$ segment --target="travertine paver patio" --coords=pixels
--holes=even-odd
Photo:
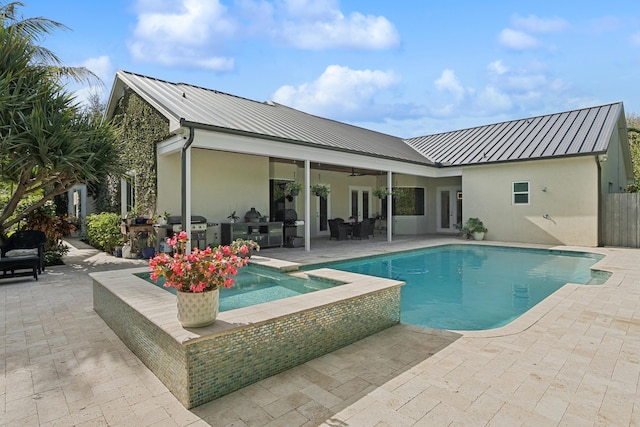
[[[190,411],[185,409],[93,312],[89,272],[130,266],[144,262],[112,258],[75,242],[66,265],[48,269],[38,282],[28,279],[0,280],[0,371],[0,425],[114,425],[137,426],[153,425],[270,426],[429,426],[459,425],[498,426],[534,425],[617,426],[640,425],[640,250],[599,248],[609,256],[600,265],[615,273],[604,286],[582,286],[568,285],[507,327],[492,331],[456,334],[400,325]],[[316,244],[310,255],[299,249],[280,249],[261,252],[264,256],[286,257],[294,261],[323,260],[423,245],[425,239],[403,239],[393,244],[383,243],[377,242],[326,242]],[[429,245],[456,239],[430,238]]]

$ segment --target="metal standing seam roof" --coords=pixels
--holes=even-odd
[[[195,125],[209,126],[309,144],[368,155],[428,165],[434,165],[428,159],[420,155],[400,138],[305,113],[273,102],[259,102],[213,90],[182,83],[173,83],[119,70],[116,75],[129,87],[144,98],[159,106],[176,120],[182,120]]]
[[[407,139],[403,140],[423,155],[439,165],[448,166],[461,166],[478,164],[603,153],[607,151],[609,142],[622,111],[622,103],[613,103],[600,106],[505,122],[467,129]]]
[[[272,102],[259,102],[213,90],[182,83],[173,83],[124,71],[117,71],[117,77],[144,98],[159,106],[174,118],[205,127],[214,127],[351,152],[433,166],[455,166],[601,153],[606,152],[610,138],[622,111],[622,102],[536,117],[516,120],[449,132],[404,139],[309,114]]]

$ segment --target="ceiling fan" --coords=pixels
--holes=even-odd
[[[360,173],[356,173],[354,168],[352,166],[351,170],[351,174],[348,176],[353,177],[360,176],[364,176],[367,174]]]

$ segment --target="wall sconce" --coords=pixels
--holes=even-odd
[[[601,163],[606,162],[608,158],[607,154],[601,154],[599,155],[598,156],[598,161]]]

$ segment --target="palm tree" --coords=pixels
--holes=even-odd
[[[35,20],[19,21],[11,20],[15,7],[13,3],[0,9],[3,23],[0,27],[0,181],[9,184],[10,191],[0,201],[0,234],[57,195],[65,192],[77,183],[85,183],[105,176],[105,171],[118,171],[117,136],[111,125],[98,123],[82,112],[72,95],[65,91],[59,77],[69,68],[50,66],[43,62],[42,48],[33,42],[33,37],[39,33],[38,28],[48,28],[53,22],[39,17]]]
[[[85,67],[71,67],[63,65],[62,62],[54,52],[40,45],[40,43],[46,36],[59,29],[66,30],[70,29],[63,24],[43,17],[28,18],[18,17],[17,8],[26,6],[21,2],[14,1],[4,4],[0,4],[0,17],[3,27],[8,30],[14,31],[30,42],[35,49],[31,53],[32,66],[42,66],[47,68],[55,77],[60,78],[60,77],[69,78],[79,83],[93,83],[102,81],[94,73]]]

